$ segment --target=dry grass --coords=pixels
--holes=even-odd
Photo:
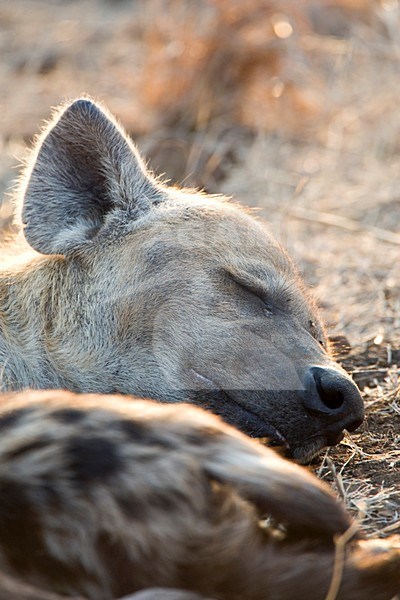
[[[15,174],[13,167],[51,105],[84,92],[103,99],[133,134],[157,171],[166,172],[171,179],[234,195],[243,202],[258,207],[297,260],[308,282],[314,287],[331,334],[347,336],[352,349],[340,358],[364,392],[368,417],[362,433],[348,437],[335,449],[330,449],[317,469],[320,476],[330,481],[370,535],[400,533],[400,203],[397,183],[400,170],[400,116],[398,97],[400,73],[400,10],[397,0],[285,0],[281,2],[270,0],[145,0],[72,0],[68,2],[39,0],[0,0],[0,145],[2,153],[0,191],[6,190]],[[7,223],[11,208],[6,202],[0,209],[0,219]]]
[[[332,483],[351,512],[358,518],[367,534],[376,536],[377,532],[382,537],[394,534],[400,534],[400,487],[399,482],[400,460],[400,375],[398,365],[388,365],[386,356],[390,359],[390,352],[376,346],[363,352],[353,352],[344,362],[364,392],[367,416],[367,422],[361,434],[346,437],[337,449],[328,450],[319,469],[319,475]],[[354,361],[360,365],[354,367]]]

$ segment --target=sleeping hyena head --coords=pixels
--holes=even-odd
[[[75,391],[131,393],[165,402],[189,402],[209,409],[252,436],[269,438],[299,460],[306,460],[324,446],[338,443],[345,429],[354,430],[363,420],[363,404],[356,386],[331,357],[320,318],[291,261],[263,223],[246,210],[229,200],[165,186],[148,173],[130,140],[109,114],[88,99],[79,99],[59,112],[38,141],[21,185],[19,197],[24,235],[33,255],[17,265],[4,265],[0,274],[0,355],[3,389],[64,387]]]

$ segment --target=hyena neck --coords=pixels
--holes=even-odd
[[[0,390],[17,390],[25,388],[54,388],[65,387],[65,381],[57,374],[49,348],[51,336],[53,309],[54,301],[57,297],[57,292],[54,288],[55,272],[60,270],[56,260],[40,257],[4,271],[0,271]]]
[[[36,260],[0,272],[0,390],[16,390],[28,387],[60,387],[51,373],[51,366],[46,353],[44,344],[45,336],[45,327],[42,316],[42,309],[46,301],[46,276],[41,264],[43,260]],[[31,285],[34,280],[37,285]]]
[[[113,386],[113,370],[115,361],[112,348],[108,347],[104,329],[95,317],[100,311],[95,299],[87,297],[91,269],[82,266],[79,261],[57,257],[39,257],[17,269],[0,272],[0,390],[17,390],[25,388],[65,388],[75,391],[98,392],[115,392]],[[101,313],[99,318],[105,318]]]

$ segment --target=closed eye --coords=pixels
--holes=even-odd
[[[228,276],[241,288],[247,292],[258,298],[263,304],[263,311],[269,316],[273,315],[276,309],[268,300],[266,290],[264,289],[254,281],[249,280],[241,277],[229,271]]]

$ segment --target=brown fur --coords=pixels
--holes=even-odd
[[[363,419],[363,403],[355,385],[332,359],[319,315],[287,254],[260,221],[238,205],[225,199],[164,186],[147,172],[133,144],[111,116],[89,100],[81,99],[59,111],[37,142],[22,179],[17,199],[21,207],[21,224],[31,251],[16,262],[5,261],[0,271],[0,380],[3,390],[30,388],[66,388],[74,391],[133,394],[166,402],[190,402],[211,410],[252,436],[269,438],[298,460],[305,461],[323,447],[340,441],[344,427],[353,431]]]
[[[79,395],[58,391],[11,394],[2,398],[0,416],[0,570],[24,583],[64,595],[80,595],[91,600],[107,600],[152,587],[179,588],[220,600],[294,600],[324,600],[330,584],[334,561],[333,536],[343,534],[352,522],[327,487],[306,471],[222,423],[217,417],[190,406],[165,406],[147,401],[132,401],[113,396]],[[400,588],[400,547],[389,540],[376,549],[372,542],[349,543],[338,600],[389,600]],[[259,523],[268,516],[274,526]]]

